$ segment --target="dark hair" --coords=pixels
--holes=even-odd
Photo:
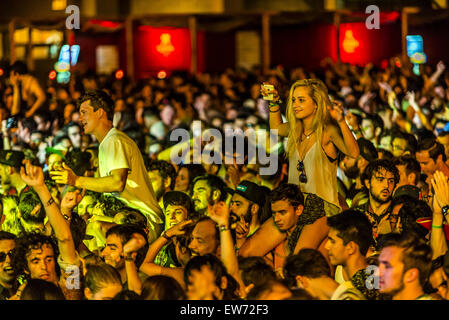
[[[382,119],[379,115],[375,114],[366,114],[365,117],[365,119],[371,121],[375,129],[377,128],[381,128],[381,132],[380,132],[379,136],[381,135],[384,129],[384,123]]]
[[[19,75],[23,75],[28,73],[28,69],[26,64],[22,61],[18,60],[19,61],[15,61],[9,68],[10,73],[11,72],[13,71],[19,74]]]
[[[166,276],[161,275],[157,275],[148,277],[142,284],[142,291],[141,295],[142,299],[147,300],[185,300],[186,296],[184,290],[178,282],[174,278]]]
[[[37,130],[37,125],[33,118],[29,117],[31,118],[23,118],[18,121],[20,121],[22,126],[24,129],[28,129],[30,133],[36,130]]]
[[[284,200],[288,201],[290,205],[296,208],[300,205],[304,206],[304,197],[298,185],[294,184],[286,183],[287,184],[282,184],[276,188],[272,190],[268,197],[268,203],[272,204],[277,201]]]
[[[5,240],[16,240],[17,236],[9,232],[3,231],[0,230],[0,241]]]
[[[426,202],[422,200],[418,200],[410,196],[404,195],[395,198],[392,202],[392,207],[402,204],[402,206],[398,213],[398,215],[400,218],[403,233],[409,233],[414,232],[417,236],[424,237],[428,234],[428,230],[424,227],[417,223],[417,219],[425,217],[430,217],[433,215],[432,210]]]
[[[341,213],[328,218],[327,223],[329,227],[336,230],[338,237],[342,239],[345,246],[352,241],[357,244],[361,255],[365,256],[370,246],[374,243],[372,230],[372,226],[365,214],[357,210],[346,210]]]
[[[415,175],[415,184],[418,183],[420,177],[421,169],[420,165],[416,158],[410,155],[403,155],[405,156],[401,156],[394,159],[394,162],[396,166],[403,165],[405,166],[405,170],[407,175],[409,175],[412,173],[416,174]]]
[[[112,299],[115,300],[141,300],[141,298],[136,292],[129,290],[122,290]]]
[[[204,168],[201,164],[184,164],[180,166],[179,166],[177,174],[177,176],[182,168],[186,168],[188,172],[188,179],[189,183],[188,188],[188,192],[191,193],[193,189],[193,186],[197,177],[202,176],[206,174],[206,170]]]
[[[289,256],[286,261],[284,265],[284,272],[285,278],[290,287],[296,286],[296,279],[297,275],[312,278],[331,277],[331,271],[330,267],[328,263],[324,257],[318,250],[305,248],[300,250],[297,254]]]
[[[18,205],[19,210],[23,220],[30,223],[43,223],[46,215],[44,207],[39,197],[36,192],[31,189],[21,195]],[[40,209],[32,215],[32,212],[40,204]]]
[[[102,90],[91,90],[86,92],[83,96],[79,98],[77,107],[78,111],[83,102],[90,100],[90,104],[93,108],[95,112],[96,111],[101,108],[106,112],[107,119],[111,121],[113,120],[114,112],[114,103],[109,94]]]
[[[138,233],[142,235],[147,240],[147,236],[143,230],[135,225],[131,224],[121,224],[111,227],[106,233],[106,239],[110,235],[116,235],[120,238],[122,245],[126,244],[132,237],[133,233]],[[147,252],[148,248],[148,241],[145,246],[138,250],[135,262],[138,268],[143,262]]]
[[[148,171],[157,170],[163,181],[167,180],[167,178],[171,178],[170,189],[173,190],[175,186],[176,175],[176,171],[173,165],[166,161],[162,160],[157,160],[150,162],[147,169]],[[190,172],[189,175],[190,177]]]
[[[128,206],[121,200],[118,198],[108,194],[102,193],[97,200],[97,201],[104,212],[105,215],[110,217],[114,217],[118,212]]]
[[[403,249],[400,260],[404,265],[403,272],[413,268],[417,268],[419,272],[419,281],[421,286],[424,287],[428,278],[430,275],[432,264],[432,248],[427,244],[425,239],[418,237],[413,233],[409,234],[405,233],[400,234],[392,233],[385,236],[381,244],[381,249],[394,246]]]
[[[169,205],[173,205],[180,206],[184,207],[187,211],[189,216],[191,214],[192,210],[192,203],[191,199],[186,193],[179,191],[170,191],[166,193],[165,193],[163,197],[163,202],[164,210],[166,210],[168,206]]]
[[[70,228],[72,235],[73,240],[75,247],[77,251],[80,244],[81,244],[84,239],[86,234],[86,230],[87,226],[85,221],[75,212],[72,212],[71,218],[70,221]]]
[[[239,260],[238,263],[241,276],[243,283],[247,286],[251,284],[258,285],[265,281],[269,279],[276,279],[276,274],[271,266],[266,263],[263,257],[243,257],[239,256]]]
[[[289,290],[287,284],[281,280],[277,279],[270,279],[266,281],[265,281],[258,285],[253,287],[249,292],[246,298],[246,300],[260,300],[263,294],[272,292],[273,290],[273,286],[277,284],[283,286],[284,286]]]
[[[88,264],[86,267],[86,273],[84,279],[85,283],[85,287],[88,288],[94,294],[101,290],[108,283],[116,283],[121,285],[121,279],[120,275],[117,270],[113,267],[105,263],[99,264]]]
[[[378,159],[378,152],[373,143],[370,141],[364,138],[360,138],[356,140],[359,147],[361,156],[368,161],[373,161],[377,159]]]
[[[91,156],[90,152],[74,151],[73,150],[66,153],[65,158],[65,163],[74,171],[77,176],[83,176],[86,171],[90,169],[90,162]]]
[[[435,161],[437,161],[438,156],[441,155],[444,163],[446,161],[446,157],[443,145],[438,142],[433,138],[428,138],[423,140],[419,141],[417,149],[418,152],[424,151],[428,151],[429,153],[429,157],[433,159]]]
[[[29,275],[25,271],[29,272],[27,257],[31,250],[40,249],[45,245],[49,245],[53,249],[55,262],[59,255],[58,247],[55,240],[51,237],[38,233],[33,232],[31,233],[24,233],[19,236],[16,240],[16,245],[15,252],[13,256],[11,266],[12,264],[13,269],[17,271],[19,275],[29,278]],[[59,265],[55,263],[55,269],[58,276],[60,276],[60,270]]]
[[[374,173],[379,171],[382,169],[384,169],[394,175],[395,186],[396,186],[400,179],[399,171],[392,160],[382,159],[377,159],[379,160],[371,161],[364,170],[362,177],[362,181],[366,180],[370,181],[374,174]]]
[[[60,287],[56,286],[54,283],[40,279],[29,279],[26,285],[21,294],[20,300],[66,300],[64,295]]]
[[[219,177],[214,175],[207,174],[196,177],[193,181],[193,185],[192,183],[193,187],[197,181],[204,180],[208,183],[207,184],[211,189],[211,193],[212,193],[216,190],[220,190],[220,196],[218,200],[219,201],[225,201],[227,197],[226,185],[223,180]]]
[[[187,287],[190,283],[190,276],[194,270],[201,270],[203,266],[208,266],[213,273],[215,277],[215,283],[218,288],[223,291],[223,300],[234,299],[236,298],[235,292],[234,288],[230,288],[230,286],[223,290],[221,287],[222,277],[226,277],[229,284],[229,278],[231,277],[228,273],[223,263],[219,258],[212,254],[208,254],[200,256],[195,256],[189,260],[187,264],[184,269],[184,281]]]

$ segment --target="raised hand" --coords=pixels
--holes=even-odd
[[[85,189],[84,188],[82,193],[80,190],[68,191],[67,191],[63,198],[61,202],[61,209],[65,208],[63,209],[71,210],[80,203],[84,195],[85,191]]]
[[[357,118],[353,113],[349,112],[346,113],[345,119],[352,130],[356,130],[355,131],[359,129],[359,126]]]
[[[431,178],[431,183],[434,190],[434,198],[435,196],[434,204],[436,204],[441,208],[449,204],[449,184],[447,180],[447,177],[440,171],[436,171],[434,174],[432,180]]]
[[[23,165],[25,165],[20,168],[20,174],[23,181],[28,185],[32,187],[39,187],[45,185],[43,171],[41,167],[32,165],[30,161],[28,160],[23,160]]]
[[[185,227],[192,223],[192,220],[188,220],[181,222],[168,229],[165,231],[165,235],[170,238],[174,237],[175,236],[184,235],[186,231],[185,232]]]
[[[140,249],[146,245],[147,241],[140,233],[133,233],[132,237],[123,247],[123,251],[125,255],[129,254],[130,253],[135,253]]]
[[[279,94],[276,88],[275,87],[271,90],[269,90],[263,85],[271,85],[270,83],[266,83],[264,82],[261,86],[260,92],[263,97],[266,97],[271,94],[273,95],[273,99],[271,101],[275,102],[279,100]]]
[[[328,107],[328,110],[331,117],[338,122],[340,122],[344,120],[344,116],[343,107],[342,103],[338,101],[333,101],[332,104],[332,106]]]
[[[57,170],[51,171],[49,173],[51,177],[56,183],[61,184],[65,184],[73,186],[75,186],[76,181],[78,177],[73,171],[73,170],[64,163],[63,162],[63,166],[62,170],[56,171]]]
[[[229,224],[229,220],[230,212],[229,208],[224,201],[220,201],[214,205],[209,205],[209,210],[208,210],[210,218],[216,222],[219,226],[228,226]]]
[[[440,73],[442,73],[445,69],[446,67],[444,63],[442,62],[444,61],[439,61],[436,67],[437,71]]]

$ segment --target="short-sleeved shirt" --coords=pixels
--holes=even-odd
[[[138,210],[147,217],[148,222],[151,226],[149,231],[158,234],[152,234],[155,240],[163,228],[163,213],[156,199],[144,162],[142,155],[134,141],[124,133],[112,127],[99,146],[99,169],[101,177],[109,176],[113,170],[122,169],[128,169],[128,175],[125,188],[122,192],[115,192],[111,193],[129,206]]]

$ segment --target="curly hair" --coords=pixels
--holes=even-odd
[[[29,271],[30,271],[28,266],[27,257],[31,251],[31,250],[40,249],[45,245],[51,246],[53,250],[55,259],[56,260],[59,255],[58,247],[56,241],[51,237],[38,233],[22,233],[16,240],[16,246],[14,254],[12,258],[11,264],[14,270],[18,271],[18,275],[27,279],[29,278]],[[61,272],[58,264],[56,262],[55,266],[55,270],[58,277],[60,276]]]
[[[273,203],[277,201],[284,200],[288,201],[290,205],[296,208],[300,205],[304,206],[304,197],[298,185],[294,184],[286,183],[287,184],[282,184],[278,187],[272,190],[268,197],[268,203]]]
[[[173,190],[175,186],[176,176],[176,171],[173,165],[166,161],[160,160],[155,160],[151,162],[150,162],[147,168],[147,171],[151,171],[156,170],[164,181],[168,178],[171,178],[170,189]]]

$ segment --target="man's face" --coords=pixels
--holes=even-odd
[[[381,138],[380,143],[380,148],[387,150],[391,152],[392,151],[391,140],[391,136],[385,136]]]
[[[114,234],[112,234],[107,237],[106,242],[106,246],[102,252],[101,255],[104,259],[106,263],[117,269],[124,268],[123,246],[121,240],[119,236]]]
[[[62,170],[62,166],[63,160],[61,156],[55,153],[48,155],[48,163],[49,171],[57,171]]]
[[[360,170],[357,165],[357,159],[352,158],[347,156],[344,156],[343,160],[341,161],[340,166],[343,171],[348,178],[351,179],[356,179],[360,174]]]
[[[81,131],[79,127],[74,125],[68,128],[68,135],[74,148],[80,148],[81,146]]]
[[[189,275],[187,289],[187,296],[191,298],[198,299],[217,299],[221,296],[221,291],[219,287],[217,287],[215,275],[208,265],[203,265],[200,270],[192,270],[191,274]]]
[[[155,193],[156,199],[159,201],[165,193],[164,181],[163,180],[158,170],[152,170],[148,172],[148,175],[151,181],[153,189]]]
[[[375,129],[371,120],[365,119],[363,119],[361,125],[361,129],[363,133],[363,135],[366,139],[370,140],[374,138],[375,130]]]
[[[407,142],[405,139],[399,138],[395,138],[392,142],[392,152],[395,157],[398,157],[404,154],[405,150],[407,146]]]
[[[251,215],[250,208],[250,201],[245,198],[242,196],[236,193],[234,193],[231,199],[230,206],[230,211],[240,217],[241,220],[245,219],[245,215],[246,216],[248,220],[248,214],[250,219]]]
[[[439,294],[442,298],[447,300],[449,298],[448,281],[447,277],[442,267],[441,267],[437,269],[429,276],[429,281],[432,287],[433,288],[437,290]]]
[[[55,283],[59,282],[58,281],[57,276],[55,268],[55,260],[56,258],[52,246],[48,244],[44,244],[41,248],[35,249],[31,249],[27,254],[26,258],[29,272],[32,279],[40,279]]]
[[[88,195],[86,196],[84,196],[80,202],[77,207],[79,217],[80,216],[82,216],[86,214],[89,214],[89,210],[91,212],[94,206],[94,198]]]
[[[377,202],[383,204],[389,202],[391,199],[393,191],[395,187],[395,182],[393,173],[388,171],[383,168],[378,169],[380,170],[374,172],[369,182],[369,188],[370,196]]]
[[[400,292],[404,289],[404,283],[403,279],[404,275],[404,264],[400,261],[402,254],[403,249],[393,246],[383,248],[380,254],[379,259],[379,281],[380,287],[379,291],[386,294],[393,295],[393,296]]]
[[[328,240],[326,243],[325,247],[328,252],[330,262],[333,266],[340,265],[345,265],[348,257],[348,255],[346,251],[346,247],[343,242],[342,238],[338,237],[338,231],[332,228],[330,228],[328,235]]]
[[[216,238],[216,232],[215,223],[211,220],[205,220],[197,223],[195,227],[192,232],[192,236],[191,240],[189,244],[189,248],[191,251],[191,256],[204,255],[209,253],[216,254],[219,242]]]
[[[180,191],[184,192],[187,191],[189,184],[189,180],[188,169],[184,168],[181,168],[178,173],[176,177],[174,190],[176,191]]]
[[[205,180],[198,180],[194,185],[192,198],[195,212],[202,214],[206,213],[208,208],[208,204],[213,204],[211,188],[207,185],[207,181]]]
[[[186,208],[182,206],[178,205],[168,205],[165,211],[165,230],[166,230],[183,221],[187,220],[188,213]]]
[[[3,240],[0,240],[0,253],[1,255],[5,254],[6,256],[4,261],[0,262],[0,285],[5,284],[11,284],[11,283],[15,278],[15,273],[11,265],[11,255],[12,253],[15,248],[15,240],[12,240],[7,239]]]
[[[292,231],[296,226],[299,216],[302,212],[303,207],[301,205],[297,208],[293,207],[287,200],[280,200],[271,204],[272,213],[274,218],[274,221],[278,228],[283,232]]]
[[[432,177],[434,173],[438,168],[437,164],[434,159],[431,158],[428,151],[427,150],[423,150],[416,153],[416,158],[419,163],[420,163],[421,171],[424,173],[430,178]]]
[[[95,130],[98,124],[99,118],[98,111],[100,110],[94,111],[94,108],[90,105],[90,100],[86,100],[88,101],[83,102],[80,107],[80,120],[82,127],[83,125],[84,133],[87,134],[92,134]]]

